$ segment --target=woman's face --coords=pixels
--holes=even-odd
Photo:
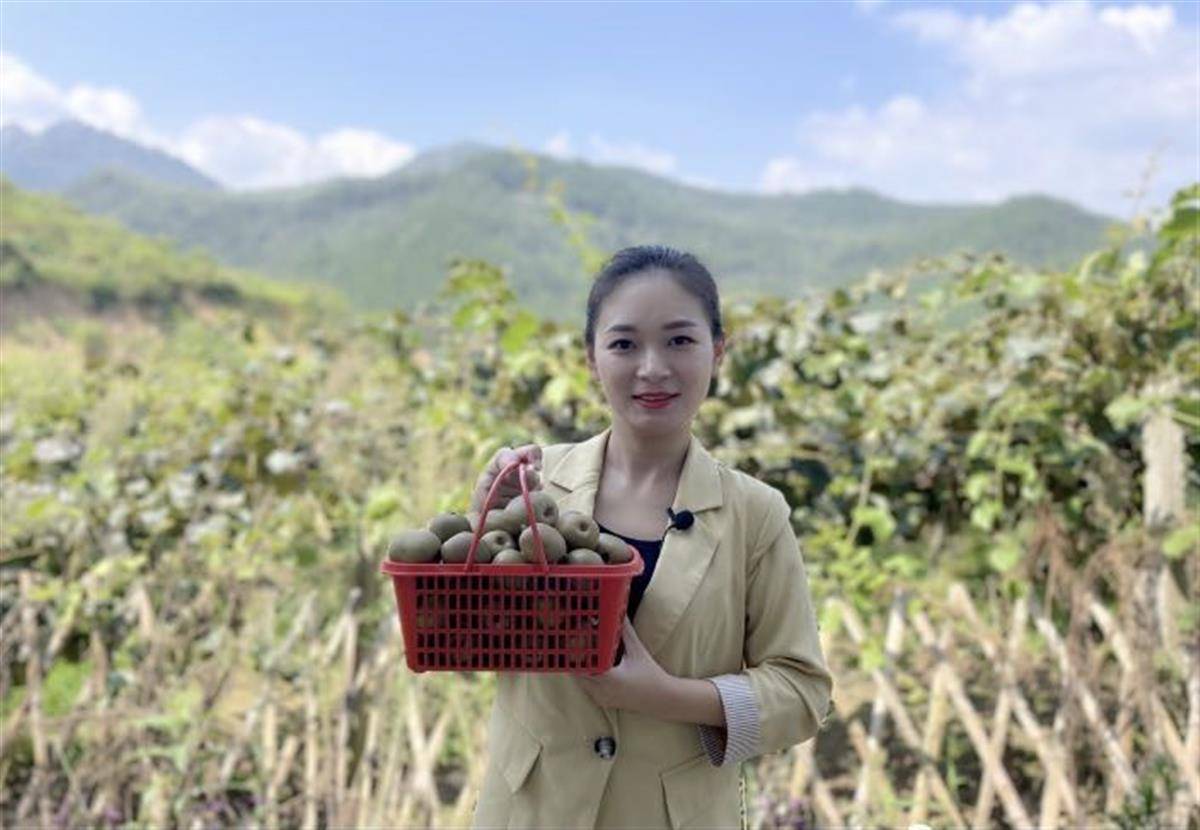
[[[600,382],[615,418],[624,421],[634,433],[645,435],[670,435],[689,428],[691,421],[707,394],[711,380],[724,354],[724,341],[713,342],[710,325],[701,303],[661,270],[650,270],[626,279],[602,304],[596,322],[594,340],[587,359],[593,376]]]

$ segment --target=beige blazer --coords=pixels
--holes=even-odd
[[[821,649],[804,566],[789,520],[790,509],[779,491],[714,459],[693,434],[672,509],[689,510],[696,516],[692,528],[668,532],[655,570],[638,611],[634,628],[651,654],[668,673],[692,679],[744,672],[751,684],[760,716],[761,753],[777,752],[814,736],[827,711],[833,685]],[[552,673],[499,673],[489,727],[487,767],[475,810],[474,828],[659,828],[734,827],[741,825],[738,765],[713,766],[701,745],[696,724],[660,720],[627,710],[601,708],[593,703],[572,675]],[[610,428],[588,440],[543,448],[544,490],[556,498],[561,510],[576,509],[592,515]],[[614,739],[615,754],[598,751],[595,742],[604,736]]]

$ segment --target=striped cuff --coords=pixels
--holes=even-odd
[[[749,678],[740,674],[729,674],[707,679],[715,685],[720,695],[726,722],[724,728],[702,724],[698,725],[700,741],[713,766],[724,766],[735,765],[759,753],[760,733],[758,705]]]

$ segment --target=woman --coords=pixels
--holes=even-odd
[[[612,409],[612,426],[582,443],[501,450],[478,479],[473,508],[478,509],[499,470],[518,457],[534,464],[561,510],[576,509],[592,515],[603,530],[625,538],[640,549],[647,568],[633,583],[623,634],[624,656],[609,672],[594,675],[500,673],[489,729],[488,764],[474,816],[474,827],[565,828],[734,827],[739,825],[739,762],[783,749],[814,736],[827,711],[833,684],[821,651],[804,566],[789,521],[790,509],[780,492],[715,460],[691,433],[691,423],[726,352],[716,287],[707,269],[691,255],[658,245],[622,249],[598,273],[589,295],[585,336],[588,366]],[[514,476],[497,490],[506,499],[520,492]]]

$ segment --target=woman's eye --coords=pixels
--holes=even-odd
[[[609,348],[614,350],[623,351],[628,350],[627,346],[631,347],[633,344],[631,340],[627,339],[621,339],[610,343]],[[670,339],[669,343],[674,344],[678,342],[682,345],[684,345],[696,342],[694,338],[686,335],[678,335]]]

